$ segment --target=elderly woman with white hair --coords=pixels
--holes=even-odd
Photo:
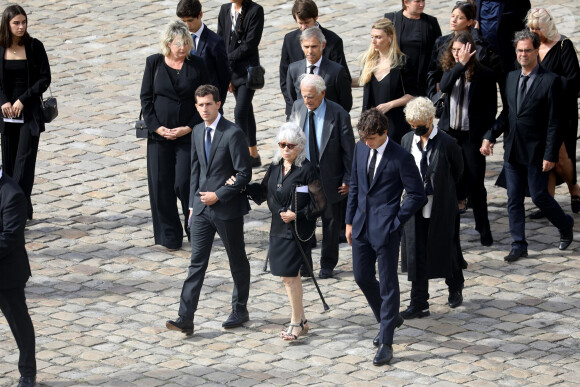
[[[459,212],[455,185],[462,175],[464,166],[461,150],[454,138],[437,128],[434,124],[435,109],[431,101],[423,96],[412,100],[405,106],[405,116],[412,130],[402,138],[401,145],[412,154],[423,179],[427,201],[423,208],[416,213],[404,226],[403,231],[401,253],[403,271],[408,272],[408,278],[412,283],[409,307],[400,314],[405,319],[419,318],[429,316],[429,306],[428,279],[445,278],[449,289],[448,305],[452,308],[458,307],[463,301],[462,291],[464,284],[463,270],[467,267],[461,251],[459,236]]]
[[[526,24],[529,29],[540,37],[539,62],[543,68],[560,76],[564,97],[561,99],[564,105],[562,109],[562,136],[563,142],[559,154],[559,160],[550,176],[548,186],[549,192],[553,196],[555,192],[556,180],[556,174],[560,179],[557,183],[566,182],[571,198],[571,208],[574,213],[578,213],[580,209],[580,187],[577,183],[576,162],[576,147],[578,124],[578,97],[580,89],[580,68],[574,45],[566,36],[559,34],[555,22],[547,10],[543,8],[533,8],[527,13]],[[536,219],[544,216],[539,209],[530,216]]]
[[[161,53],[147,57],[140,95],[143,115],[148,130],[147,149],[147,162],[148,184],[153,224],[154,242],[171,250],[182,248],[183,230],[176,202],[180,200],[184,225],[187,225],[189,213],[189,202],[191,162],[190,157],[192,127],[203,121],[195,107],[195,91],[199,86],[209,83],[208,73],[204,62],[199,56],[190,56],[192,39],[186,24],[180,21],[171,21],[160,35]],[[187,227],[186,232],[189,238]]]
[[[302,249],[308,254],[311,248],[309,241],[314,235],[317,217],[323,212],[326,206],[326,199],[317,170],[306,158],[306,138],[301,128],[295,122],[288,122],[281,127],[276,137],[278,148],[272,162],[261,183],[251,183],[245,188],[248,194],[258,205],[266,200],[272,215],[269,242],[269,255],[272,275],[281,277],[286,289],[292,310],[291,321],[287,330],[280,333],[280,337],[286,341],[294,341],[308,332],[309,326],[304,313],[302,284],[299,271],[303,258],[299,250],[291,229],[294,228],[298,236]],[[231,184],[236,180],[232,176],[227,184]]]

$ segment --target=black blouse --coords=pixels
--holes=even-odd
[[[573,105],[577,107],[577,100],[580,88],[580,68],[579,63],[574,46],[569,39],[562,35],[560,41],[555,44],[546,54],[540,64],[546,69],[560,76],[565,97],[564,99],[571,101]]]

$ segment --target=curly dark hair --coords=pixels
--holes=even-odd
[[[360,139],[364,141],[368,136],[377,135],[381,136],[388,131],[388,121],[387,117],[383,114],[376,108],[372,108],[362,112],[362,113],[356,127],[359,133]]]
[[[459,42],[463,44],[469,43],[474,51],[476,46],[476,45],[472,36],[470,32],[466,31],[462,31],[453,36],[453,37],[450,41],[445,51],[442,55],[440,61],[441,66],[444,71],[448,71],[452,69],[456,64],[456,62],[452,52],[452,47],[455,42]],[[469,82],[473,76],[475,67],[477,60],[475,55],[470,58],[470,59],[466,65],[465,76],[467,81]]]

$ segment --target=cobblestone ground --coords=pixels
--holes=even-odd
[[[195,323],[197,332],[190,338],[164,328],[165,319],[176,317],[178,298],[190,256],[187,247],[173,253],[153,245],[146,177],[145,142],[135,139],[131,125],[139,113],[139,89],[146,56],[157,51],[157,33],[174,15],[176,1],[124,0],[30,0],[23,3],[29,15],[29,31],[44,42],[52,64],[54,93],[58,96],[60,115],[41,137],[34,195],[35,219],[28,224],[26,235],[33,274],[26,291],[37,338],[38,380],[42,386],[74,386],[311,385],[519,385],[578,385],[580,380],[580,270],[578,226],[573,246],[563,253],[557,249],[558,232],[544,220],[528,222],[529,257],[510,265],[502,260],[510,247],[505,191],[492,186],[501,163],[501,150],[489,160],[487,184],[495,244],[490,248],[481,247],[471,212],[462,217],[462,244],[469,267],[466,273],[465,303],[454,311],[445,305],[447,296],[444,281],[431,281],[431,317],[409,321],[396,331],[392,365],[377,368],[371,364],[375,352],[371,342],[378,327],[352,276],[350,246],[341,245],[337,277],[319,281],[331,310],[324,314],[311,280],[305,280],[305,303],[312,330],[305,339],[293,344],[283,343],[276,334],[288,322],[290,310],[281,282],[261,269],[267,252],[268,210],[257,206],[246,218],[246,242],[252,270],[250,321],[244,328],[225,331],[220,328],[229,311],[231,280],[223,244],[216,240]],[[255,102],[262,159],[270,160],[273,150],[271,138],[283,120],[283,101],[278,88],[278,67],[282,36],[295,27],[290,13],[291,1],[260,0],[266,11],[266,25],[261,45],[262,62],[267,71],[267,87],[256,94]],[[319,1],[321,23],[342,35],[351,71],[358,72],[356,57],[367,47],[370,24],[386,11],[398,10],[400,1]],[[15,385],[18,377],[16,344],[3,317],[0,321],[0,386]],[[580,48],[580,4],[575,0],[549,0],[543,3],[552,11],[562,29]],[[427,13],[438,16],[444,33],[453,1],[427,1]],[[204,21],[215,30],[219,1],[204,1]],[[359,118],[362,90],[354,90],[353,123]],[[410,287],[404,275],[400,276],[402,305],[407,305]],[[556,199],[570,212],[566,191],[559,187]],[[233,98],[226,103],[226,116],[232,119]],[[261,179],[264,169],[255,170],[254,179]]]

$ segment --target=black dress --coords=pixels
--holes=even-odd
[[[250,197],[259,204],[266,200],[272,215],[269,242],[269,255],[272,274],[276,276],[294,277],[298,275],[303,259],[297,246],[290,227],[295,227],[302,240],[306,241],[310,236],[309,230],[316,222],[316,218],[325,210],[326,200],[320,179],[316,168],[307,160],[303,161],[301,168],[293,164],[289,172],[283,177],[283,160],[276,164],[271,164],[262,182],[248,185],[247,190]],[[295,210],[295,195],[296,187],[308,186],[308,200],[301,200],[298,205],[298,211]],[[283,222],[279,214],[289,208],[296,213],[297,220],[287,224]],[[302,247],[308,257],[311,247],[311,243],[301,242]]]

